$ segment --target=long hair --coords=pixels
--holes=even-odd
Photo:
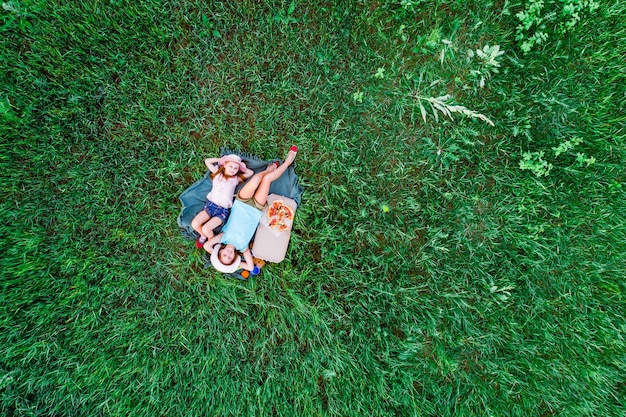
[[[229,266],[233,264],[237,258],[238,254],[238,253],[236,250],[235,255],[230,263],[226,263],[221,260],[221,253],[225,247],[223,244],[219,249],[218,252],[218,258],[221,263],[226,266]]]
[[[216,172],[210,174],[210,179],[213,180],[217,175],[222,174],[224,178],[228,179],[230,177],[225,174],[225,170],[224,165],[220,166]],[[237,176],[241,182],[245,180],[245,178],[241,172],[238,172]]]

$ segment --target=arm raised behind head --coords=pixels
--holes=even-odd
[[[219,158],[208,158],[204,161],[207,168],[212,172],[210,173],[215,173],[218,169],[218,164]]]
[[[220,234],[214,236],[206,241],[203,246],[203,247],[210,255],[213,251],[213,249],[216,244],[219,243],[224,233],[218,233]]]
[[[246,270],[251,271],[253,270],[255,266],[254,264],[252,255],[250,249],[246,249],[243,253],[243,259],[240,264],[240,267]]]
[[[250,178],[254,173],[254,171],[252,169],[248,168],[245,169],[247,170],[240,175],[245,179],[243,180]]]

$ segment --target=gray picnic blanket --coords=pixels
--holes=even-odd
[[[193,219],[204,207],[206,196],[212,188],[212,182],[210,178],[210,171],[207,171],[203,178],[195,182],[183,192],[179,198],[182,204],[182,209],[178,217],[178,224],[184,237],[194,240],[198,239],[198,234],[193,230],[191,223]],[[294,165],[291,165],[285,173],[271,184],[270,189],[270,194],[273,193],[291,198],[300,206],[303,189],[298,183],[298,177],[295,172]],[[277,160],[263,160],[255,155],[239,151],[235,151],[225,148],[221,148],[220,155],[235,154],[239,155],[250,169],[257,173],[267,168],[268,164]],[[238,191],[243,185],[242,183],[237,190]]]

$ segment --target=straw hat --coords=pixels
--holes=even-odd
[[[233,162],[239,164],[239,169],[241,172],[245,172],[247,168],[246,164],[243,162],[241,157],[235,154],[228,154],[230,155],[225,155],[218,159],[218,166],[222,166],[227,162]]]

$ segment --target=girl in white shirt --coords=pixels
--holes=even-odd
[[[192,228],[201,235],[196,242],[196,247],[202,248],[205,242],[214,236],[213,230],[222,224],[226,222],[232,206],[235,190],[238,185],[254,173],[251,169],[247,168],[245,164],[239,156],[234,154],[230,154],[217,158],[206,158],[205,163],[211,173],[210,177],[212,180],[212,189],[207,195],[207,199],[204,209],[196,215],[192,221]]]

